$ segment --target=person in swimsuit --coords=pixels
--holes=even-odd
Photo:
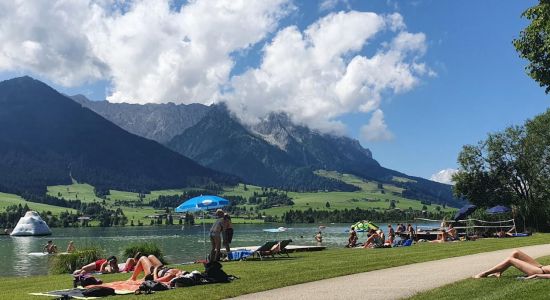
[[[492,268],[486,271],[480,273],[474,276],[474,278],[493,277],[500,277],[502,273],[510,267],[514,267],[526,274],[528,279],[537,278],[545,278],[550,279],[550,265],[544,266],[523,252],[519,250],[515,250],[510,256],[503,261]]]
[[[448,227],[447,231],[448,239],[452,241],[457,240],[458,240],[458,235],[457,231],[454,227],[453,224],[449,224]]]
[[[76,251],[76,247],[74,246],[74,242],[72,241],[71,240],[68,244],[66,252],[68,253],[72,253]]]
[[[49,240],[45,246],[43,248],[43,252],[50,254],[58,253],[57,252],[57,247],[53,242],[52,240]]]
[[[86,265],[72,273],[75,275],[87,273],[93,272],[108,273],[115,273],[119,272],[117,260],[115,256],[108,257],[110,258],[96,260],[96,261]]]
[[[345,247],[352,248],[356,247],[357,241],[358,239],[357,234],[354,227],[351,227],[351,229],[349,233],[348,243]]]
[[[223,240],[222,245],[225,247],[226,251],[227,258],[229,258],[230,254],[230,244],[232,243],[233,233],[233,229],[230,215],[227,213],[224,214],[222,225],[223,227],[223,232],[222,237],[223,235]]]
[[[388,228],[389,244],[392,245],[393,245],[395,238],[395,232],[391,224],[388,224]]]
[[[163,266],[159,259],[153,255],[143,256],[140,258],[135,266],[133,273],[129,280],[132,281],[136,281],[140,273],[144,272],[144,280],[152,280],[163,283],[169,283],[173,279],[183,274],[183,271],[179,269],[170,268]]]
[[[211,250],[209,258],[209,261],[218,261],[220,257],[221,249],[221,242],[222,244],[221,236],[223,229],[223,223],[224,211],[219,208],[216,212],[216,216],[217,218],[210,230]]]
[[[381,238],[377,231],[373,229],[370,229],[369,232],[369,236],[367,240],[365,242],[363,248],[373,248],[377,246],[384,244],[382,243],[381,242]]]

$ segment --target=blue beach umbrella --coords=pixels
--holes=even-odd
[[[196,197],[192,198],[179,205],[175,210],[175,212],[180,213],[192,213],[202,211],[203,213],[203,230],[204,244],[203,249],[206,256],[206,232],[204,218],[204,212],[211,209],[216,209],[224,207],[229,205],[229,200],[217,196],[209,195],[201,196]]]
[[[487,213],[492,214],[499,214],[509,212],[511,209],[505,206],[500,205],[496,205],[498,206],[495,206],[486,210]]]
[[[454,219],[456,221],[466,218],[469,215],[476,210],[477,206],[473,205],[466,205],[463,207],[455,214]]]
[[[203,195],[196,197],[192,198],[179,205],[175,210],[177,213],[194,212],[202,211],[212,209],[216,209],[224,207],[229,205],[229,201],[223,198],[216,196],[210,195],[202,196]]]

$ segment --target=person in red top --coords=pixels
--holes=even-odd
[[[115,273],[119,272],[116,256],[112,256],[106,259],[100,259],[93,262],[84,266],[80,269],[79,269],[72,273],[76,275],[92,272],[109,273]]]

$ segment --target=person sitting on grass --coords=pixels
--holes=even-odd
[[[381,243],[381,238],[379,234],[374,229],[370,229],[369,232],[369,236],[367,240],[365,242],[363,248],[374,248],[383,245],[382,241]]]
[[[458,234],[456,228],[454,228],[453,224],[449,224],[447,231],[448,239],[452,241],[457,240],[458,240]]]
[[[96,261],[86,265],[72,273],[75,275],[83,274],[92,272],[107,273],[118,273],[119,271],[117,260],[115,256],[108,257],[110,258],[96,260]]]
[[[349,231],[348,244],[345,246],[348,248],[352,248],[356,247],[357,241],[358,239],[357,234],[354,227],[352,225],[350,232]]]
[[[128,281],[136,281],[138,276],[143,272],[144,276],[143,280],[152,280],[163,283],[169,283],[173,279],[183,274],[183,271],[179,269],[165,267],[158,258],[153,255],[146,256],[142,256],[137,263],[134,270],[132,275]]]
[[[447,241],[448,237],[447,231],[443,228],[441,230],[440,228],[440,233],[437,234],[437,239],[435,240],[430,241],[430,242],[435,243],[443,243]]]
[[[544,266],[523,252],[519,250],[515,250],[510,256],[503,261],[492,268],[486,271],[480,273],[474,276],[475,279],[486,277],[500,277],[503,272],[512,266],[523,272],[527,277],[527,279],[539,278],[543,278],[550,279],[550,265]]]

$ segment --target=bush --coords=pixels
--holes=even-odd
[[[51,261],[50,274],[62,274],[71,273],[85,265],[95,261],[103,257],[103,254],[101,249],[97,247],[89,247],[76,251],[72,253],[55,255]]]
[[[132,244],[125,248],[123,254],[124,257],[133,257],[139,252],[145,256],[152,255],[156,256],[162,263],[166,265],[167,263],[163,256],[162,250],[155,244],[153,243],[138,243],[136,244]]]

